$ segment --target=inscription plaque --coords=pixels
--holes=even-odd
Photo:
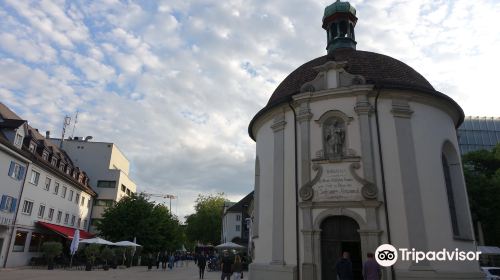
[[[315,201],[359,201],[363,200],[361,192],[362,184],[355,180],[350,171],[347,163],[335,163],[333,164],[326,164],[322,165],[323,169],[322,175],[318,182],[313,187],[314,194],[313,199]]]

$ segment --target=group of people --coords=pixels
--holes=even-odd
[[[364,280],[380,280],[382,275],[381,272],[381,268],[374,258],[374,253],[367,253],[367,260],[363,264],[362,272]],[[352,267],[352,263],[350,260],[350,256],[348,252],[343,252],[342,258],[337,262],[335,267],[337,276],[339,280],[353,280],[354,278]]]
[[[239,280],[243,278],[243,267],[241,258],[238,254],[233,257],[230,256],[228,251],[225,250],[222,255],[220,259],[221,280],[230,280],[232,275],[234,280]],[[209,258],[208,255],[202,252],[195,257],[195,260],[199,268],[199,279],[204,279],[204,274],[207,263]]]
[[[169,253],[165,251],[161,252],[156,253],[156,259],[151,253],[149,257],[151,261],[151,263],[156,263],[156,268],[158,269],[161,267],[165,271],[168,265],[169,270],[174,268],[174,266],[177,267],[188,266],[188,263],[192,258],[191,254],[180,252]]]

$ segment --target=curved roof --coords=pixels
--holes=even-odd
[[[461,115],[460,119],[457,126],[460,125],[464,118],[462,109],[453,99],[435,90],[431,84],[420,74],[408,65],[398,60],[388,56],[371,52],[348,49],[340,49],[335,51],[332,55],[326,55],[312,60],[302,65],[285,78],[278,86],[270,98],[266,106],[255,115],[249,126],[249,134],[254,139],[251,129],[254,122],[259,116],[273,107],[291,100],[293,95],[300,93],[300,89],[303,84],[313,80],[319,72],[313,68],[322,65],[329,61],[348,62],[344,68],[350,74],[363,76],[368,84],[373,84],[377,88],[385,88],[414,90],[419,91],[425,94],[430,94],[446,100],[456,106]]]

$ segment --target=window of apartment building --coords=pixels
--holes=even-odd
[[[58,194],[59,190],[59,183],[57,182],[55,182],[54,186],[54,190],[53,192],[56,196]]]
[[[22,144],[23,136],[20,134],[16,134],[14,142],[14,145],[20,147]]]
[[[73,200],[73,196],[74,192],[75,191],[71,190],[69,192],[68,200],[71,201]]]
[[[236,215],[236,221],[241,221],[241,216],[240,215]]]
[[[83,224],[83,228],[86,229],[87,228],[88,220],[86,219],[84,219]]]
[[[131,194],[130,190],[128,189],[127,188],[126,193],[129,197]]]
[[[30,181],[29,181],[31,184],[38,185],[39,180],[40,176],[40,173],[34,170],[32,170],[31,174]]]
[[[29,146],[29,151],[32,153],[34,153],[36,149],[36,145],[34,143],[30,143]]]
[[[64,224],[68,224],[69,220],[69,214],[67,213],[66,212],[64,220]]]
[[[239,232],[241,228],[241,226],[240,225],[236,225],[236,231],[238,231]]]
[[[67,187],[65,186],[62,187],[61,197],[64,198],[66,197]]]
[[[125,185],[122,184],[121,186],[121,190],[122,192],[126,192],[126,188],[127,189]]]
[[[70,175],[71,171],[71,167],[69,166],[67,166],[66,170],[66,174]]]
[[[77,204],[78,205],[80,201],[80,194],[77,193],[75,199],[75,204]]]
[[[49,153],[44,151],[42,154],[42,156],[43,160],[48,161]]]
[[[116,181],[105,181],[99,180],[97,183],[97,187],[102,188],[115,188],[116,186]]]
[[[77,228],[80,228],[81,226],[81,218],[78,218],[77,224]]]
[[[75,221],[76,217],[73,215],[72,214],[71,223],[70,225],[73,226],[75,225]]]
[[[52,157],[51,161],[51,165],[53,166],[57,166],[57,159],[58,158]]]
[[[21,231],[17,231],[16,233],[15,240],[13,248],[13,252],[23,252],[25,247],[26,240],[28,232]]]
[[[81,199],[81,206],[84,206],[85,202],[85,198],[82,194]]]
[[[41,218],[43,218],[45,210],[45,205],[41,204],[39,207],[38,213],[38,217]]]
[[[54,208],[50,208],[49,211],[47,219],[50,221],[54,220],[53,219],[55,209]]]
[[[17,199],[7,195],[2,195],[0,202],[0,211],[10,212],[11,213],[15,212],[17,201]]]
[[[58,223],[62,222],[61,221],[62,215],[62,211],[58,211],[56,221]]]
[[[24,176],[25,167],[13,161],[11,161],[8,174],[11,178],[18,180],[21,180],[25,177]]]
[[[23,205],[22,212],[22,213],[27,215],[31,215],[33,206],[33,202],[31,201],[25,200]]]
[[[29,252],[39,252],[41,248],[42,240],[43,242],[44,236],[40,233],[32,232],[31,237],[29,248]]]
[[[60,170],[64,172],[64,170],[65,164],[61,162],[59,168]]]
[[[89,198],[87,202],[87,206],[90,210],[92,203],[91,202],[91,198]]]
[[[114,202],[113,200],[105,199],[99,199],[97,200],[96,201],[96,206],[104,206],[109,207],[113,206]]]
[[[45,190],[49,191],[50,189],[50,187],[52,179],[48,177],[46,177],[44,188]]]

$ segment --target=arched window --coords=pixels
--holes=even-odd
[[[442,163],[447,195],[448,201],[448,205],[450,213],[452,226],[453,235],[455,236],[459,236],[458,220],[457,215],[454,196],[453,193],[453,189],[449,165],[445,155],[443,152],[442,157]]]
[[[338,36],[337,23],[333,22],[335,23],[332,23],[330,28],[331,38],[334,39]]]
[[[460,239],[473,240],[473,236],[470,212],[464,177],[463,176],[460,158],[452,142],[446,141],[442,149],[441,159],[443,170],[443,177],[448,203],[452,232],[454,237]]]
[[[348,33],[348,26],[347,22],[343,20],[342,22],[341,20],[339,27],[340,37],[346,37]]]

